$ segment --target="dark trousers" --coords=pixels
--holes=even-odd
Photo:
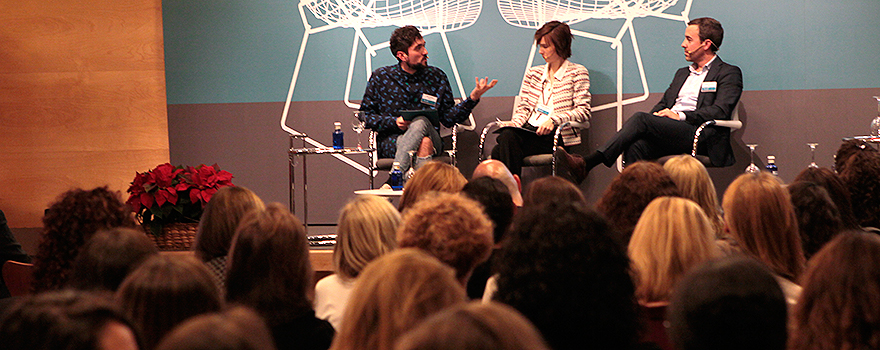
[[[631,164],[639,160],[653,160],[667,155],[684,154],[690,154],[693,144],[693,136],[697,127],[686,122],[658,116],[643,112],[637,112],[625,122],[621,129],[600,151],[605,159],[605,165],[610,167],[618,156],[623,153],[625,163]]]
[[[546,135],[537,135],[536,133],[514,128],[504,128],[496,139],[497,145],[493,148],[491,157],[504,163],[512,174],[521,175],[523,164],[523,158],[532,155],[552,153],[554,132]]]

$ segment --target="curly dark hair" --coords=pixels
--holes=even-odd
[[[841,180],[839,176],[830,169],[822,167],[821,168],[807,167],[796,176],[793,182],[811,182],[824,188],[839,211],[844,230],[854,230],[861,228],[853,212],[850,193],[845,183]]]
[[[121,227],[135,227],[131,211],[124,203],[119,192],[109,190],[107,185],[90,190],[73,189],[64,193],[47,209],[43,218],[43,228],[41,241],[34,260],[33,287],[35,292],[58,289],[64,286],[70,276],[72,265],[83,245],[99,230]]]
[[[844,229],[839,211],[830,197],[827,190],[821,186],[811,182],[797,181],[790,184],[785,188],[789,191],[798,221],[798,226],[805,258],[808,259],[837,234]]]
[[[566,201],[551,201],[518,215],[509,233],[509,240],[502,249],[496,264],[498,274],[496,300],[514,307],[535,324],[553,349],[630,349],[638,339],[639,325],[635,287],[631,277],[630,261],[622,244],[604,218],[579,203]]]
[[[680,193],[672,178],[659,163],[640,161],[628,166],[614,179],[596,205],[597,211],[604,215],[624,238],[624,244],[628,244],[629,239],[642,212],[653,199],[664,196],[672,196],[679,197]]]
[[[880,153],[873,151],[860,151],[849,157],[844,164],[843,169],[840,173],[841,180],[846,184],[850,192],[852,205],[854,214],[861,226],[880,228]],[[873,150],[870,146],[866,148]]]
[[[839,174],[845,170],[846,164],[850,157],[857,153],[866,152],[873,153],[877,153],[878,151],[864,141],[858,140],[845,140],[839,147],[837,152],[834,157],[834,169]]]

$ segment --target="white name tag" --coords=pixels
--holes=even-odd
[[[711,82],[704,82],[702,83],[700,92],[716,92],[717,88],[717,82],[713,81],[709,81]]]
[[[437,103],[438,99],[438,97],[426,94],[422,94],[421,101],[421,103],[434,107]]]

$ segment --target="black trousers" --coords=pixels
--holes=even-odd
[[[621,129],[600,151],[605,159],[605,165],[610,167],[618,156],[622,153],[627,164],[631,164],[639,160],[653,160],[667,155],[690,154],[693,144],[693,136],[697,127],[686,122],[675,120],[665,117],[660,117],[644,112],[637,112],[625,122]]]
[[[514,128],[504,128],[496,139],[497,145],[492,149],[491,157],[504,163],[512,174],[518,175],[522,175],[523,158],[532,155],[552,153],[554,132],[546,135],[537,135],[536,133]],[[531,127],[530,124],[525,127]]]

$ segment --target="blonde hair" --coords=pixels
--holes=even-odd
[[[663,166],[672,178],[680,192],[680,196],[691,200],[697,203],[703,211],[715,229],[716,238],[723,233],[724,225],[721,211],[714,184],[705,167],[702,163],[692,156],[685,155],[681,155],[669,159]]]
[[[425,164],[416,171],[405,186],[398,208],[402,212],[418,201],[423,194],[432,191],[436,191],[450,193],[459,193],[467,182],[466,179],[457,168],[445,163],[433,161]]]
[[[647,206],[637,224],[628,246],[628,252],[633,264],[633,272],[636,285],[636,297],[643,302],[668,301],[674,286],[690,269],[718,256],[719,252],[714,240],[714,234],[712,226],[700,207],[692,200],[676,197],[658,197]]]
[[[433,257],[417,249],[400,249],[378,258],[365,268],[356,282],[343,316],[342,327],[338,330],[330,350],[362,350],[391,349],[398,337],[424,319],[449,306],[466,300],[465,291],[455,278],[453,270]]]
[[[338,222],[337,241],[333,255],[333,267],[336,274],[344,280],[349,280],[357,277],[367,264],[376,258],[393,250],[397,246],[396,237],[397,229],[401,221],[401,217],[399,213],[388,200],[372,195],[356,196],[346,204],[341,211]]]
[[[765,172],[758,174],[742,174],[731,184],[725,192],[722,205],[725,213],[725,222],[730,232],[744,252],[759,260],[776,274],[784,278],[795,281],[804,269],[805,261],[800,241],[796,215],[789,195],[776,177]]]
[[[200,220],[193,249],[197,257],[203,261],[208,261],[214,258],[227,255],[236,230],[240,221],[245,214],[255,209],[261,210],[265,208],[264,202],[252,191],[244,187],[229,186],[218,190],[207,204]]]

